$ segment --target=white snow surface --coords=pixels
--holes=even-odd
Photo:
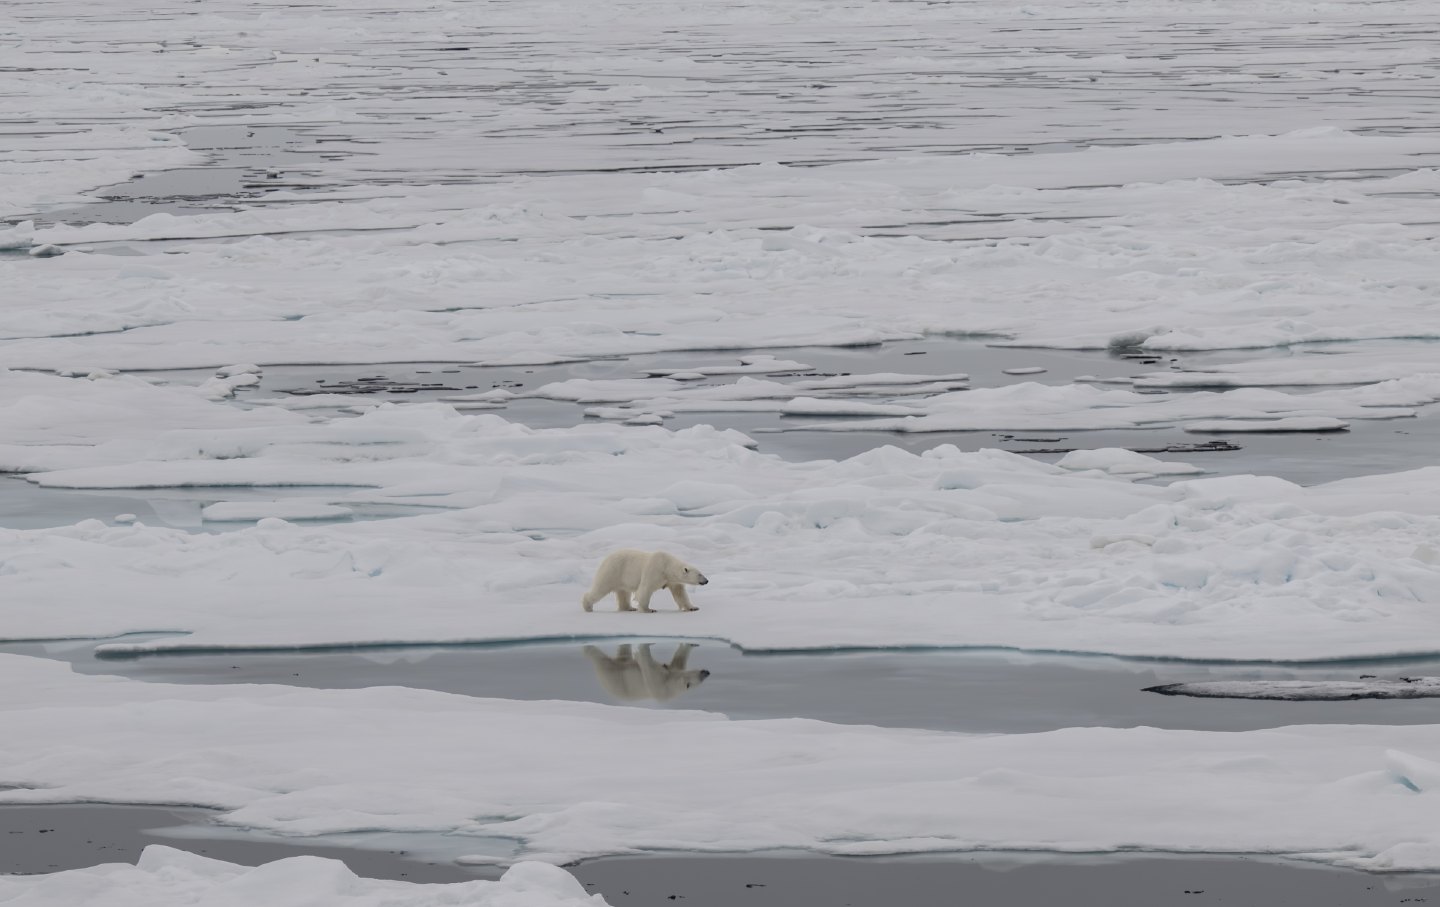
[[[886,446],[844,461],[789,462],[756,452],[734,431],[591,424],[569,429],[533,430],[491,414],[461,414],[443,404],[382,405],[355,417],[251,428],[250,413],[191,397],[200,411],[228,415],[237,428],[163,430],[121,443],[20,445],[32,482],[51,488],[169,488],[185,486],[325,486],[299,503],[305,517],[317,507],[392,504],[433,507],[435,514],[364,523],[302,526],[274,518],[223,536],[94,521],[49,530],[0,530],[0,638],[101,636],[144,630],[189,631],[187,636],[105,646],[111,651],[199,647],[276,646],[644,635],[715,637],[753,649],[934,645],[990,645],[1164,656],[1295,659],[1433,651],[1440,620],[1440,565],[1423,554],[1440,532],[1440,467],[1307,487],[1268,477],[1195,478],[1155,487],[1132,479],[1176,473],[1177,466],[1123,450],[1077,455],[1056,467],[997,450],[966,453],[945,444],[918,455]],[[697,614],[584,613],[578,602],[597,561],[619,546],[669,550],[699,566],[713,582],[696,593]],[[129,386],[135,413],[174,391],[137,382]],[[53,378],[86,389],[115,383]],[[243,505],[247,518],[272,509]]]
[[[1017,735],[974,735],[839,725],[800,719],[732,720],[706,712],[669,712],[556,701],[516,702],[389,687],[335,691],[240,685],[170,685],[71,673],[65,665],[40,659],[0,655],[0,704],[9,734],[0,755],[0,777],[27,788],[0,791],[0,804],[88,801],[193,803],[219,807],[227,824],[298,835],[381,828],[515,839],[518,858],[558,862],[591,855],[674,849],[717,852],[777,848],[859,855],[992,848],[1088,852],[1137,849],[1297,854],[1370,869],[1440,869],[1432,800],[1440,789],[1440,727],[1302,726],[1245,733],[1086,728]]]
[[[563,869],[537,862],[517,863],[498,881],[476,881],[448,884],[421,884],[360,878],[338,860],[307,856],[288,858],[255,867],[242,866],[161,845],[151,845],[144,850],[136,864],[113,863],[43,875],[0,877],[0,903],[22,904],[26,907],[73,907],[93,904],[108,907],[154,907],[158,905],[204,904],[208,907],[404,907],[576,907],[604,907],[602,896],[585,894],[582,886]]]
[[[1440,16],[1418,0],[1385,4],[1387,26],[1374,27],[1371,2],[1085,3],[1069,0],[922,5],[894,2],[697,4],[602,0],[578,12],[551,4],[404,0],[397,5],[221,0],[196,17],[190,3],[165,1],[102,16],[83,6],[19,3],[15,90],[0,99],[7,127],[0,172],[0,213],[62,215],[76,192],[132,173],[198,163],[179,137],[189,127],[287,128],[300,148],[322,134],[325,149],[245,210],[182,216],[163,210],[130,224],[56,224],[7,231],[0,245],[58,244],[73,253],[51,260],[0,259],[0,285],[18,287],[0,317],[7,366],[145,368],[407,359],[515,363],[664,350],[860,343],[943,331],[1000,334],[1027,345],[1164,350],[1247,348],[1367,338],[1437,338],[1433,205],[1440,139],[1411,127],[1434,113],[1427,54],[1403,37]],[[1362,381],[1412,376],[1413,363],[1379,363]],[[167,255],[95,255],[160,241]],[[974,98],[975,118],[952,113],[956,94]],[[1217,25],[1248,40],[1208,46]],[[597,24],[627,21],[623,34]]]

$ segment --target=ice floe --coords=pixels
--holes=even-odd
[[[1431,677],[1384,679],[1374,678],[1350,681],[1328,680],[1288,680],[1210,681],[1175,683],[1146,688],[1147,691],[1168,695],[1207,698],[1230,698],[1268,700],[1317,701],[1368,699],[1398,699],[1431,698],[1440,696],[1440,678]]]
[[[1440,765],[1430,759],[1440,734],[1435,726],[1301,726],[1241,733],[1094,728],[1011,735],[974,735],[830,724],[802,719],[730,720],[716,714],[556,702],[514,702],[392,687],[319,691],[260,685],[172,685],[70,673],[65,665],[42,659],[0,655],[0,704],[9,734],[0,755],[0,803],[149,802],[200,804],[220,808],[224,825],[299,836],[379,829],[448,833],[448,841],[475,837],[474,859],[564,861],[586,856],[665,850],[713,852],[796,849],[854,855],[988,849],[1094,852],[1148,850],[1289,854],[1371,869],[1440,869],[1430,798],[1440,784]],[[329,866],[323,885],[360,885],[336,864],[305,861],[252,870],[261,879]],[[522,868],[516,881],[575,891],[561,874]],[[496,837],[514,840],[514,851],[493,849]],[[45,882],[0,880],[23,891]]]
[[[34,876],[0,876],[0,902],[13,902],[40,907],[72,907],[77,904],[102,902],[110,907],[148,907],[200,903],[218,905],[263,904],[273,907],[440,907],[459,904],[482,907],[604,907],[603,897],[590,894],[564,869],[531,861],[514,865],[498,880],[429,885],[359,878],[338,860],[307,856],[282,859],[256,867],[237,865],[162,845],[150,845],[134,864],[115,863]]]
[[[1182,478],[1165,487],[1135,483],[1146,476],[1183,476],[1185,467],[1126,451],[1080,452],[1053,466],[1001,451],[962,452],[946,444],[917,455],[885,446],[843,461],[789,462],[753,451],[738,432],[603,424],[537,431],[490,414],[464,415],[443,404],[382,405],[357,416],[314,421],[266,408],[248,414],[190,396],[180,398],[225,412],[237,427],[157,431],[119,443],[13,445],[5,449],[32,482],[51,488],[321,486],[295,503],[224,505],[211,514],[308,518],[376,504],[429,507],[435,513],[368,524],[303,525],[263,518],[255,528],[217,536],[90,522],[50,530],[0,531],[0,591],[10,603],[0,621],[0,638],[94,636],[155,629],[191,631],[189,636],[105,646],[115,653],[194,647],[291,646],[634,635],[634,615],[584,614],[576,603],[598,559],[616,547],[662,548],[701,564],[713,581],[700,594],[698,615],[644,615],[648,635],[725,638],[751,649],[932,645],[997,646],[1194,657],[1298,659],[1432,651],[1440,564],[1421,555],[1439,531],[1440,483],[1436,467],[1308,487],[1266,477]],[[142,382],[130,388],[138,401],[171,393]],[[258,413],[300,420],[252,427],[245,420]],[[89,390],[115,384],[38,376]],[[87,592],[99,584],[110,592],[103,605]]]

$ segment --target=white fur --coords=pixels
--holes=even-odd
[[[698,685],[709,675],[710,671],[688,669],[686,662],[694,644],[680,644],[670,662],[661,664],[652,656],[650,644],[641,644],[635,655],[630,644],[621,644],[613,658],[597,647],[590,644],[584,647],[585,654],[590,658],[603,688],[615,699],[621,701],[652,700],[659,702],[666,702]]]
[[[647,552],[631,549],[622,549],[611,553],[601,562],[591,587],[581,600],[584,610],[591,611],[595,603],[611,593],[616,595],[620,611],[631,611],[631,594],[636,596],[639,612],[651,612],[650,601],[654,593],[663,588],[669,591],[681,611],[699,610],[689,600],[685,585],[705,585],[709,581],[698,569],[665,552]]]

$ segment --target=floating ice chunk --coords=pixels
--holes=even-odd
[[[651,398],[676,391],[684,386],[681,382],[664,378],[595,380],[578,378],[544,385],[530,392],[529,396],[583,403],[628,402],[635,400]]]
[[[261,367],[252,363],[246,363],[220,367],[216,371],[216,377],[223,378],[228,378],[247,374],[259,376],[263,371]]]
[[[1022,375],[1039,374],[1047,372],[1047,367],[1023,367],[1002,369],[1002,373],[1010,375]]]
[[[81,377],[91,380],[99,380],[117,377],[118,372],[110,369],[75,367],[58,369],[54,372],[57,376],[70,378]]]
[[[1286,432],[1332,432],[1349,430],[1348,423],[1332,417],[1286,417],[1275,419],[1221,419],[1192,422],[1182,425],[1184,431],[1194,433]]]
[[[29,249],[28,253],[31,257],[38,258],[47,258],[58,257],[65,254],[66,251],[64,247],[54,244],[47,243],[35,246]]]
[[[1076,450],[1065,455],[1055,464],[1065,469],[1078,470],[1098,469],[1112,475],[1143,475],[1147,476],[1195,474],[1205,472],[1202,468],[1189,464],[1164,461],[1123,448],[1104,448],[1089,450]]]
[[[7,229],[0,230],[0,251],[22,250],[30,248],[34,242],[35,225],[33,220],[25,220]]]
[[[128,524],[136,522],[138,518],[136,514],[130,513],[121,513],[123,514],[118,514],[113,517],[113,522],[124,524]]]
[[[1381,871],[1410,872],[1433,870],[1440,865],[1440,838],[1431,838],[1426,840],[1403,842],[1384,849],[1371,858],[1358,860],[1354,863],[1358,868]]]
[[[1204,681],[1167,684],[1145,688],[1146,692],[1177,696],[1266,700],[1324,701],[1368,699],[1404,699],[1440,697],[1440,677],[1373,679],[1351,681],[1319,680]],[[1440,789],[1440,765],[1429,763],[1432,771],[1425,776],[1429,785]]]
[[[214,522],[228,522],[257,521],[268,518],[273,518],[287,521],[336,519],[352,516],[354,511],[345,507],[314,502],[292,500],[288,501],[254,502],[218,502],[204,507],[201,512],[203,519]]]
[[[149,845],[133,865],[116,862],[46,874],[0,877],[0,901],[18,900],[33,907],[62,907],[95,901],[96,892],[105,891],[104,901],[117,905],[177,905],[181,904],[266,905],[272,907],[435,907],[464,904],[468,907],[605,907],[601,895],[589,895],[572,875],[556,866],[531,861],[513,864],[500,879],[439,884],[370,879],[358,876],[339,860],[310,856],[291,857],[253,867],[217,860],[162,845]]]
[[[218,374],[202,383],[198,388],[201,394],[212,400],[222,400],[233,396],[239,388],[258,385],[261,379],[259,374],[248,372],[243,372],[228,376],[222,376]]]

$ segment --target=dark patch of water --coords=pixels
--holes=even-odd
[[[173,653],[127,658],[96,658],[93,640],[0,644],[0,652],[64,660],[77,672],[173,683],[263,683],[315,688],[412,687],[486,698],[585,701],[644,707],[707,710],[742,719],[803,717],[837,723],[980,733],[1028,733],[1083,726],[1239,731],[1303,724],[1428,724],[1440,722],[1440,704],[1433,700],[1269,701],[1157,696],[1144,688],[1170,683],[1224,680],[1358,680],[1363,673],[1383,678],[1440,673],[1440,658],[1291,666],[1129,660],[1111,657],[1032,654],[1010,650],[868,651],[748,654],[716,641],[636,640],[571,643],[533,643],[498,646],[426,646],[287,651]]]
[[[241,487],[236,486],[89,490],[42,487],[18,477],[0,477],[0,529],[36,529],[72,525],[83,520],[96,519],[109,523],[135,522],[193,531],[231,531],[253,526],[255,521],[216,521],[203,518],[203,508],[217,502],[264,502],[303,499],[340,503],[352,511],[350,516],[333,519],[304,521],[310,523],[384,518],[433,512],[433,508],[380,504],[359,504],[344,502],[344,496],[356,491],[351,486]],[[116,517],[127,515],[136,518],[117,521]]]
[[[1204,904],[1264,905],[1271,907],[1391,905],[1440,898],[1440,881],[1431,876],[1393,877],[1263,858],[1226,855],[1142,855],[967,854],[919,857],[846,858],[814,855],[619,857],[595,860],[568,867],[589,890],[599,892],[616,907],[788,907],[799,904],[887,907],[896,904],[963,904],[981,907],[1025,907],[1071,903],[1129,907],[1193,907]]]
[[[377,390],[355,396],[356,400],[418,401],[454,396],[503,389],[522,395],[550,383],[573,379],[640,378],[651,369],[735,365],[741,355],[769,354],[806,363],[819,375],[895,372],[932,375],[968,373],[971,387],[995,387],[1030,381],[1053,385],[1071,384],[1081,377],[1123,378],[1164,369],[1202,369],[1253,358],[1298,355],[1301,349],[1224,351],[1157,355],[1091,350],[1061,350],[987,345],[987,338],[933,337],[864,347],[800,347],[763,350],[675,352],[532,366],[478,366],[456,363],[405,363],[357,365],[281,365],[267,367],[261,383],[240,399],[275,396],[327,386],[368,384]],[[1163,460],[1193,463],[1215,474],[1267,474],[1306,484],[1434,465],[1440,444],[1440,407],[1425,407],[1416,419],[1351,421],[1349,432],[1248,433],[1228,437],[1228,449],[1185,450],[1211,438],[1186,433],[1177,427],[1113,430],[1008,432],[990,431],[903,433],[888,431],[806,431],[817,419],[768,413],[681,413],[663,423],[673,430],[703,423],[750,434],[759,450],[794,460],[846,458],[887,444],[917,453],[945,443],[967,450],[995,448],[1019,452],[1117,447],[1150,450],[1176,446],[1181,450],[1151,454]],[[521,396],[493,410],[508,419],[541,428],[574,426],[586,420],[585,405]],[[213,374],[207,370],[145,373],[158,380],[196,384]],[[730,384],[734,376],[715,376],[695,385]],[[1038,374],[1006,374],[1005,369],[1046,368]],[[772,380],[795,381],[808,376],[788,372]],[[1049,463],[1064,453],[1035,453]],[[1301,393],[1319,388],[1290,388]]]
[[[144,173],[125,182],[94,190],[95,202],[36,214],[33,218],[40,227],[56,224],[131,223],[158,212],[183,215],[234,209],[262,194],[279,189],[314,188],[322,184],[317,176],[315,151],[307,149],[315,140],[296,128],[281,126],[211,125],[186,128],[178,133],[189,149],[205,153],[209,160],[202,166]]]
[[[48,873],[115,862],[134,863],[147,845],[162,844],[242,865],[253,865],[303,854],[341,860],[359,875],[419,882],[452,882],[497,875],[494,869],[474,871],[460,867],[444,857],[417,853],[404,846],[423,840],[418,836],[350,836],[373,846],[348,846],[332,842],[346,835],[324,840],[281,838],[208,826],[214,811],[195,808],[106,804],[0,805],[0,874]],[[385,847],[387,840],[398,846]]]
[[[587,421],[585,404],[523,396],[546,384],[573,379],[640,378],[653,369],[735,365],[741,356],[760,352],[805,363],[812,369],[768,376],[787,383],[813,376],[894,372],[930,375],[968,373],[971,387],[992,387],[1028,381],[1062,386],[1083,377],[1121,378],[1165,368],[1194,370],[1261,356],[1296,355],[1297,350],[1229,351],[1156,356],[1119,352],[1037,349],[987,345],[986,338],[934,337],[862,347],[809,347],[748,351],[672,352],[529,366],[479,366],[462,363],[279,365],[266,367],[259,386],[240,389],[239,406],[251,400],[340,391],[356,403],[430,401],[502,388],[520,395],[494,410],[505,418],[538,428],[567,427]],[[1440,407],[1421,407],[1418,419],[1353,421],[1349,432],[1246,433],[1206,450],[1203,438],[1170,428],[1080,431],[899,433],[888,431],[825,432],[803,429],[818,420],[770,413],[683,413],[664,422],[671,430],[705,424],[749,434],[758,450],[794,460],[844,459],[888,444],[917,453],[947,443],[968,451],[996,447],[1054,463],[1068,450],[1116,447],[1145,451],[1162,460],[1191,463],[1217,475],[1251,474],[1276,475],[1304,485],[1434,465],[1440,444]],[[324,495],[325,489],[197,489],[84,491],[42,488],[0,481],[0,527],[40,528],[126,513],[177,528],[217,530],[250,525],[203,522],[199,508],[219,500],[263,500]],[[199,384],[214,374],[208,369],[138,372],[161,383]],[[355,504],[355,519],[411,515],[424,509]],[[715,376],[695,384],[725,384],[734,376]],[[1045,372],[1015,375],[1005,370],[1043,368]],[[352,506],[338,493],[328,502]],[[470,412],[490,411],[454,403]]]

